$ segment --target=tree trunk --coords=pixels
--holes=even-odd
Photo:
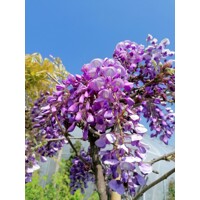
[[[98,153],[100,149],[95,145],[95,140],[96,142],[97,138],[92,136],[92,133],[89,133],[89,139],[91,150],[91,154],[93,165],[95,176],[95,181],[97,188],[97,190],[99,194],[100,200],[108,200],[108,194],[107,194],[105,178],[103,170],[101,163],[99,159]]]

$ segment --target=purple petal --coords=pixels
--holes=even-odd
[[[129,97],[125,98],[126,101],[129,106],[135,105],[133,104],[135,103],[133,99]]]
[[[119,161],[115,159],[108,159],[110,160],[106,160],[105,159],[104,164],[109,165],[115,165],[119,163]]]
[[[95,125],[96,130],[100,131],[101,132],[105,132],[106,128],[106,127],[103,123],[102,125],[100,124],[96,124],[96,127]]]
[[[64,107],[62,108],[61,109],[61,113],[64,115],[67,111],[68,110]]]
[[[150,34],[148,34],[147,39],[146,38],[147,42],[148,42],[153,39],[153,36]]]
[[[161,135],[160,137],[160,141],[161,139],[167,146],[168,144],[168,142],[169,138],[165,135]]]
[[[112,83],[117,90],[120,88],[124,87],[124,81],[120,78],[116,78],[118,79],[114,79]]]
[[[67,81],[71,84],[75,83],[76,81],[75,76],[71,74],[69,74],[67,78]]]
[[[115,135],[110,133],[111,134],[106,134],[106,136],[107,140],[111,143],[113,143],[117,140],[116,139]]]
[[[86,126],[83,131],[83,139],[86,140],[88,139],[88,128]]]
[[[138,115],[134,114],[129,116],[131,117],[130,118],[134,121],[136,121],[140,119]]]
[[[71,105],[68,110],[70,112],[77,112],[79,108],[78,105],[80,103],[75,103]]]
[[[89,110],[90,108],[90,104],[88,100],[86,103],[86,110]]]
[[[113,77],[116,73],[116,69],[113,67],[104,67],[103,70],[103,74],[105,77],[109,77],[107,76]]]
[[[59,96],[57,100],[58,102],[62,102],[63,98],[63,96]]]
[[[101,90],[98,94],[99,97],[106,99],[111,99],[112,98],[112,94],[110,90],[106,89]]]
[[[80,96],[79,101],[81,103],[85,102],[84,101],[85,94],[84,96],[84,94]]]
[[[124,171],[123,170],[121,177],[122,175],[122,180],[123,182],[127,182],[129,177],[128,173]]]
[[[32,126],[34,127],[32,128],[37,128],[41,127],[41,124],[36,124]]]
[[[143,147],[145,150],[146,153],[146,149],[149,149],[149,145],[145,143],[140,141],[138,145],[139,147]],[[144,153],[144,152],[143,151],[143,153]]]
[[[87,71],[87,76],[88,74],[89,78],[93,78],[97,77],[97,68],[92,68]]]
[[[113,117],[113,115],[112,110],[109,110],[104,113],[104,117],[108,119]]]
[[[126,170],[131,171],[129,170],[134,170],[134,165],[133,164],[128,162],[123,162],[123,160],[120,164],[120,166],[122,170]]]
[[[135,176],[139,185],[144,186],[146,184],[146,180],[144,179],[145,178],[140,175],[138,174]]]
[[[123,161],[132,163],[133,162],[139,162],[142,160],[138,157],[128,156],[130,157],[126,157],[121,160]]]
[[[56,87],[57,91],[61,91],[65,89],[65,85],[56,85]]]
[[[82,113],[80,112],[79,111],[76,115],[75,120],[78,121],[82,120]]]
[[[133,87],[133,83],[127,82],[124,84],[124,87],[125,91],[129,92],[129,90],[130,92]]]
[[[123,145],[118,145],[118,149],[122,149],[128,153],[129,153],[129,149],[124,145],[126,144],[121,144]]]
[[[95,58],[97,59],[93,59],[90,63],[91,66],[95,68],[100,67],[102,66],[103,62],[103,60],[99,58]]]
[[[99,77],[95,79],[90,82],[89,85],[90,88],[96,91],[98,91],[103,87],[101,86],[105,85],[105,79],[101,77]]]
[[[127,131],[133,128],[134,126],[133,127],[133,122],[131,121],[127,121],[123,126],[124,130]]]
[[[147,174],[152,172],[152,166],[150,164],[146,163],[140,163],[139,168],[142,173]]]
[[[137,141],[142,139],[143,137],[141,135],[135,134],[133,135],[131,135],[131,141]]]
[[[138,133],[143,133],[147,132],[147,130],[143,125],[139,124],[135,127],[135,131]]]
[[[170,42],[168,38],[164,38],[160,43],[165,45],[166,46],[170,44]]]
[[[160,99],[156,98],[155,100],[154,98],[154,103],[159,104],[161,103]]]
[[[50,103],[56,102],[57,98],[51,97],[51,96],[47,98],[47,102]]]
[[[67,131],[70,132],[71,132],[75,129],[76,123],[74,123],[76,122],[72,123],[70,127],[69,127]]]
[[[26,172],[29,173],[33,173],[34,172],[33,168],[27,168]]]
[[[122,195],[123,193],[124,195],[125,190],[123,184],[120,180],[111,180],[108,185],[109,185],[110,188],[118,193]]]
[[[94,122],[94,118],[92,114],[90,113],[89,112],[87,119],[88,124],[89,123]]]
[[[52,106],[51,109],[52,113],[55,113],[57,110],[55,106]]]
[[[86,98],[89,96],[88,91],[86,91],[84,95]]]
[[[50,105],[49,105],[42,107],[41,110],[49,110],[50,109]]]
[[[47,158],[43,156],[42,155],[40,159],[42,163],[43,162],[46,162],[47,160]]]
[[[99,138],[99,139],[95,141],[95,145],[98,147],[103,148],[106,146],[106,143],[104,138]]]
[[[78,81],[80,81],[82,77],[81,75],[76,74],[75,76]]]

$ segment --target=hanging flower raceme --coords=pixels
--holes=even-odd
[[[79,157],[75,157],[72,161],[72,166],[70,170],[70,180],[71,180],[70,184],[71,190],[71,194],[74,194],[77,189],[81,189],[81,192],[84,193],[85,188],[89,187],[88,186],[88,183],[89,181],[94,182],[94,174],[93,174],[90,166],[92,165],[92,160],[90,156],[83,150],[81,150],[80,153],[81,157],[85,160],[85,164],[81,159],[80,161]]]
[[[141,117],[146,118],[152,131],[152,136],[159,136],[162,141],[167,144],[174,131],[174,113],[167,105],[174,102],[175,81],[174,72],[173,60],[167,60],[168,56],[172,56],[175,54],[165,47],[170,44],[168,39],[164,39],[160,43],[149,34],[147,38],[148,45],[147,47],[128,40],[118,43],[114,51],[113,58],[95,59],[82,67],[82,75],[69,75],[66,80],[56,86],[56,91],[52,94],[47,94],[36,102],[32,110],[32,115],[35,141],[38,141],[37,156],[44,160],[46,156],[54,156],[57,152],[66,143],[69,136],[69,131],[73,136],[73,131],[77,126],[82,128],[82,139],[87,140],[92,137],[95,141],[103,169],[108,181],[109,188],[121,194],[127,193],[133,195],[136,193],[137,187],[146,185],[145,176],[152,172],[152,166],[145,161],[148,145],[142,142],[143,136],[147,133],[147,129],[141,124]],[[87,188],[87,182],[94,179],[93,173],[91,168],[93,164],[90,155],[92,154],[89,149],[88,152],[81,151],[80,155],[87,162],[83,162],[78,155],[74,159],[70,174],[72,194],[80,187],[83,193],[86,186]],[[29,179],[33,170],[37,167],[37,163],[32,159],[27,168],[27,173],[26,178]],[[31,160],[32,152],[28,154],[27,160]],[[91,133],[91,129],[97,133],[96,137]]]

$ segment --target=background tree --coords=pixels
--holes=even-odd
[[[31,173],[38,168],[37,159],[45,160],[45,157],[56,155],[66,142],[71,146],[75,153],[70,171],[71,187],[72,194],[79,188],[83,191],[89,181],[94,181],[97,187],[100,199],[105,200],[110,198],[117,200],[127,196],[134,196],[133,199],[137,199],[146,191],[175,172],[175,168],[171,170],[157,180],[147,186],[145,177],[153,171],[153,164],[163,159],[168,160],[174,158],[174,151],[169,155],[165,155],[149,162],[145,161],[146,152],[148,151],[148,146],[142,142],[143,137],[147,130],[140,122],[142,117],[148,120],[152,138],[158,136],[166,145],[174,131],[174,114],[169,104],[175,101],[175,80],[173,60],[167,59],[175,53],[166,48],[170,43],[168,39],[163,39],[159,44],[157,39],[148,34],[147,41],[147,47],[128,40],[118,43],[113,54],[113,58],[95,59],[82,67],[83,74],[74,76],[70,74],[66,79],[56,85],[56,89],[52,94],[48,93],[41,95],[39,99],[35,102],[32,111],[34,138],[39,145],[34,150],[38,157],[27,157],[26,162],[26,181],[31,181]],[[68,133],[73,131],[76,126],[83,130],[82,140],[90,143],[88,150],[78,152],[71,141],[74,137]],[[27,140],[27,148],[28,150],[30,140]],[[142,191],[137,190],[141,185]],[[53,80],[58,83],[58,80]]]
[[[69,183],[70,185],[70,180],[66,170],[66,168],[69,172],[69,168],[66,165],[66,160],[62,160],[59,164],[60,165],[59,170],[59,171],[54,174],[52,178],[51,182],[45,185],[43,189],[39,182],[41,178],[37,172],[37,171],[34,173],[32,181],[25,186],[25,194],[26,200],[83,200],[84,197],[80,190],[77,190],[74,195],[71,195],[70,190]]]

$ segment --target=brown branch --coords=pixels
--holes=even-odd
[[[168,161],[173,160],[171,159],[175,157],[175,152],[170,152],[172,153],[166,154],[164,155],[152,160],[150,163],[152,165],[157,162],[161,160],[165,160]]]
[[[92,159],[94,171],[96,186],[97,186],[97,190],[99,194],[100,200],[108,200],[108,196],[106,188],[105,176],[103,170],[99,157],[99,151],[100,149],[95,145],[95,141],[98,139],[94,137],[93,136],[90,131],[88,135],[88,136],[90,144],[91,149],[90,154]]]
[[[76,156],[83,162],[88,165],[92,165],[91,164],[84,160],[77,151],[70,139],[68,133],[64,130],[63,129],[63,128],[60,123],[58,119],[56,114],[54,115],[56,120],[56,121],[58,124],[63,134],[68,142],[75,153]],[[91,168],[93,171],[92,167]]]
[[[131,98],[133,98],[137,96],[139,92],[143,91],[145,88],[146,87],[150,85],[156,80],[158,80],[158,79],[156,76],[154,79],[145,84],[141,87],[137,89],[137,91],[133,94],[130,95]]]
[[[92,128],[93,127],[88,126],[89,132],[91,132],[91,133],[96,135],[96,136],[100,137],[102,135],[97,131]],[[84,123],[85,122],[81,121],[76,125],[80,128],[83,129],[84,127]]]
[[[169,171],[158,179],[147,186],[146,186],[138,193],[136,195],[132,200],[136,200],[148,190],[162,181],[166,179],[172,174],[175,172],[175,168],[173,168],[173,169]]]
[[[83,138],[81,137],[69,137],[69,139],[76,139],[83,140]]]
[[[46,139],[47,142],[53,141],[57,141],[62,140],[67,138],[65,137],[61,138],[56,138],[50,139]],[[83,138],[79,137],[69,137],[70,141],[72,139],[76,139],[83,140]]]
[[[89,131],[94,134],[100,137],[102,135],[100,133],[96,131],[91,127],[89,127]]]
[[[64,137],[62,138],[56,138],[50,139],[46,139],[47,142],[53,141],[57,141],[62,140],[67,138]]]

